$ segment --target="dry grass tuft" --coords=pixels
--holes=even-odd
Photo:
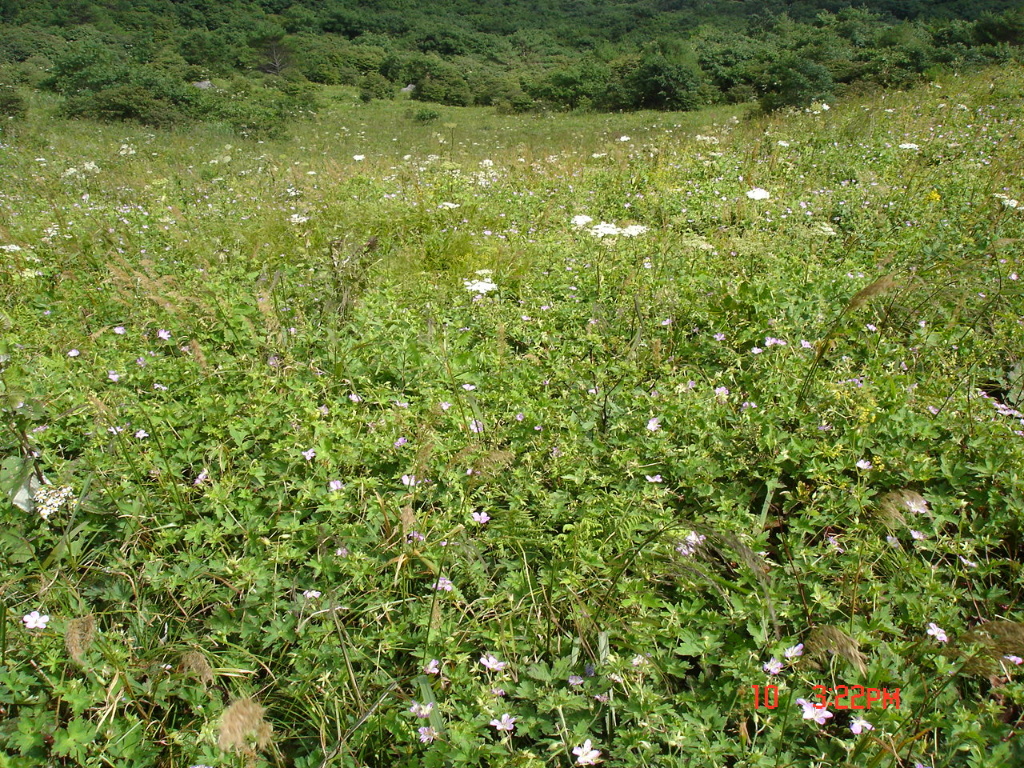
[[[956,650],[964,657],[964,671],[975,674],[992,675],[999,673],[1000,662],[1006,654],[1024,657],[1024,623],[1002,620],[996,620],[978,626],[960,638]],[[981,651],[972,653],[966,646],[980,646]]]
[[[835,626],[823,626],[814,628],[805,644],[808,656],[818,662],[829,655],[837,655],[849,662],[863,675],[867,672],[866,658],[859,650],[859,644],[855,639]]]
[[[92,644],[95,634],[96,625],[94,616],[89,614],[84,616],[70,619],[67,623],[65,629],[65,646],[70,657],[78,664],[84,666],[85,656]]]
[[[201,652],[193,650],[188,652],[183,655],[180,665],[180,670],[186,674],[192,675],[206,686],[212,683],[214,679],[213,671],[205,656]]]
[[[254,752],[253,743],[256,749],[264,749],[272,743],[272,725],[264,719],[264,708],[250,698],[241,698],[232,703],[223,713],[219,731],[219,747],[225,751],[233,750],[250,754]]]
[[[854,295],[845,309],[844,313],[852,312],[861,307],[871,299],[885,294],[892,290],[896,283],[894,274],[889,274],[878,279]]]

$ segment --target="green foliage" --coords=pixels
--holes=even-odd
[[[569,766],[590,749],[615,766],[1017,765],[1024,632],[1022,383],[1024,72],[1012,66],[810,110],[760,114],[746,106],[693,111],[596,114],[617,82],[649,87],[655,105],[679,71],[702,76],[687,94],[737,62],[729,90],[759,85],[758,68],[784,50],[829,72],[834,90],[875,81],[833,77],[884,60],[858,30],[828,18],[818,26],[778,22],[746,50],[726,35],[711,53],[669,45],[596,50],[564,81],[525,80],[548,105],[577,108],[572,114],[495,115],[496,110],[353,98],[355,89],[332,87],[320,121],[299,121],[320,91],[297,72],[221,76],[180,103],[213,122],[169,129],[61,120],[53,107],[148,82],[171,105],[181,63],[156,43],[137,56],[109,57],[81,77],[65,62],[50,93],[28,94],[34,108],[2,139],[0,225],[0,763],[18,766]],[[875,731],[854,734],[854,712],[833,707],[820,725],[797,700],[843,684],[901,690],[901,704],[861,711]],[[410,66],[458,68],[476,102],[491,87],[467,64],[413,51]],[[885,39],[896,74],[918,66],[901,53],[931,42],[915,26]],[[778,707],[753,706],[753,686],[778,686]],[[399,84],[406,53],[389,55]],[[249,49],[257,28],[233,27]],[[417,109],[445,115],[419,125]],[[623,26],[622,7],[602,17]]]
[[[28,103],[24,96],[20,93],[17,88],[11,85],[0,83],[0,116],[8,118],[24,118],[28,110]]]
[[[434,122],[440,118],[441,114],[437,109],[426,107],[422,107],[411,113],[412,120],[417,123],[424,124]]]
[[[975,3],[873,0],[855,8],[824,1],[790,2],[776,12],[720,0],[669,8],[648,0],[580,7],[441,0],[427,8],[393,0],[382,0],[371,7],[351,0],[329,2],[261,2],[145,4],[78,3],[51,8],[37,0],[21,0],[0,16],[0,63],[18,64],[17,78],[35,87],[52,68],[48,86],[70,97],[65,112],[83,116],[124,115],[123,119],[167,123],[207,117],[162,85],[151,95],[138,67],[153,69],[180,83],[256,73],[303,78],[324,86],[354,85],[371,98],[381,98],[382,76],[397,86],[416,85],[415,99],[455,106],[494,106],[504,114],[541,109],[572,110],[691,110],[707,103],[760,101],[768,109],[805,104],[809,94],[867,92],[879,87],[902,88],[943,71],[1019,59],[1021,11],[1002,7],[999,0]],[[108,86],[114,90],[98,100],[81,91],[97,93]],[[780,61],[792,62],[797,69],[788,74],[780,69]],[[264,111],[264,105],[250,105],[253,113]]]
[[[374,99],[394,99],[396,89],[394,84],[382,75],[376,72],[371,72],[359,79],[360,98],[366,103]]]
[[[805,107],[817,100],[827,99],[831,97],[834,84],[829,70],[821,64],[805,59],[798,55],[791,55],[782,58],[765,70],[760,80],[761,106],[765,111],[769,112],[785,107]]]

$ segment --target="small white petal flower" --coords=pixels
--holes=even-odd
[[[27,629],[45,629],[50,619],[49,615],[41,614],[37,609],[22,617],[23,621]]]
[[[576,765],[595,765],[598,761],[601,754],[599,750],[593,749],[592,741],[588,738],[583,745],[576,747],[572,750],[573,754],[577,756]]]

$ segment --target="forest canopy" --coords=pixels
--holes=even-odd
[[[335,0],[328,2],[174,0],[67,0],[0,0],[0,110],[13,117],[25,110],[24,89],[41,88],[61,94],[65,115],[161,124],[216,118],[253,133],[271,132],[296,116],[316,109],[319,85],[357,86],[363,99],[394,98],[403,89],[415,100],[458,106],[494,106],[504,110],[689,110],[713,103],[758,101],[764,110],[803,106],[854,91],[905,86],[937,72],[1018,59],[1024,36],[1024,9],[1010,0],[927,2],[920,0],[868,0],[856,5],[830,0],[779,0],[769,3],[734,0],[627,0],[619,3],[582,0],[437,0],[425,5],[403,0]]]

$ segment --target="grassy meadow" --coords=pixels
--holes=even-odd
[[[361,103],[353,89],[335,88],[319,117],[293,126],[288,140],[256,141],[211,124],[177,132],[59,120],[45,94],[0,133],[0,577],[0,766],[293,766],[297,768],[486,766],[917,767],[1021,765],[1024,703],[1024,442],[1022,248],[1024,241],[1024,71],[1006,68],[766,118],[739,106],[691,113],[500,115],[486,108],[425,108],[407,101]],[[841,685],[889,691],[866,710],[844,709]]]

